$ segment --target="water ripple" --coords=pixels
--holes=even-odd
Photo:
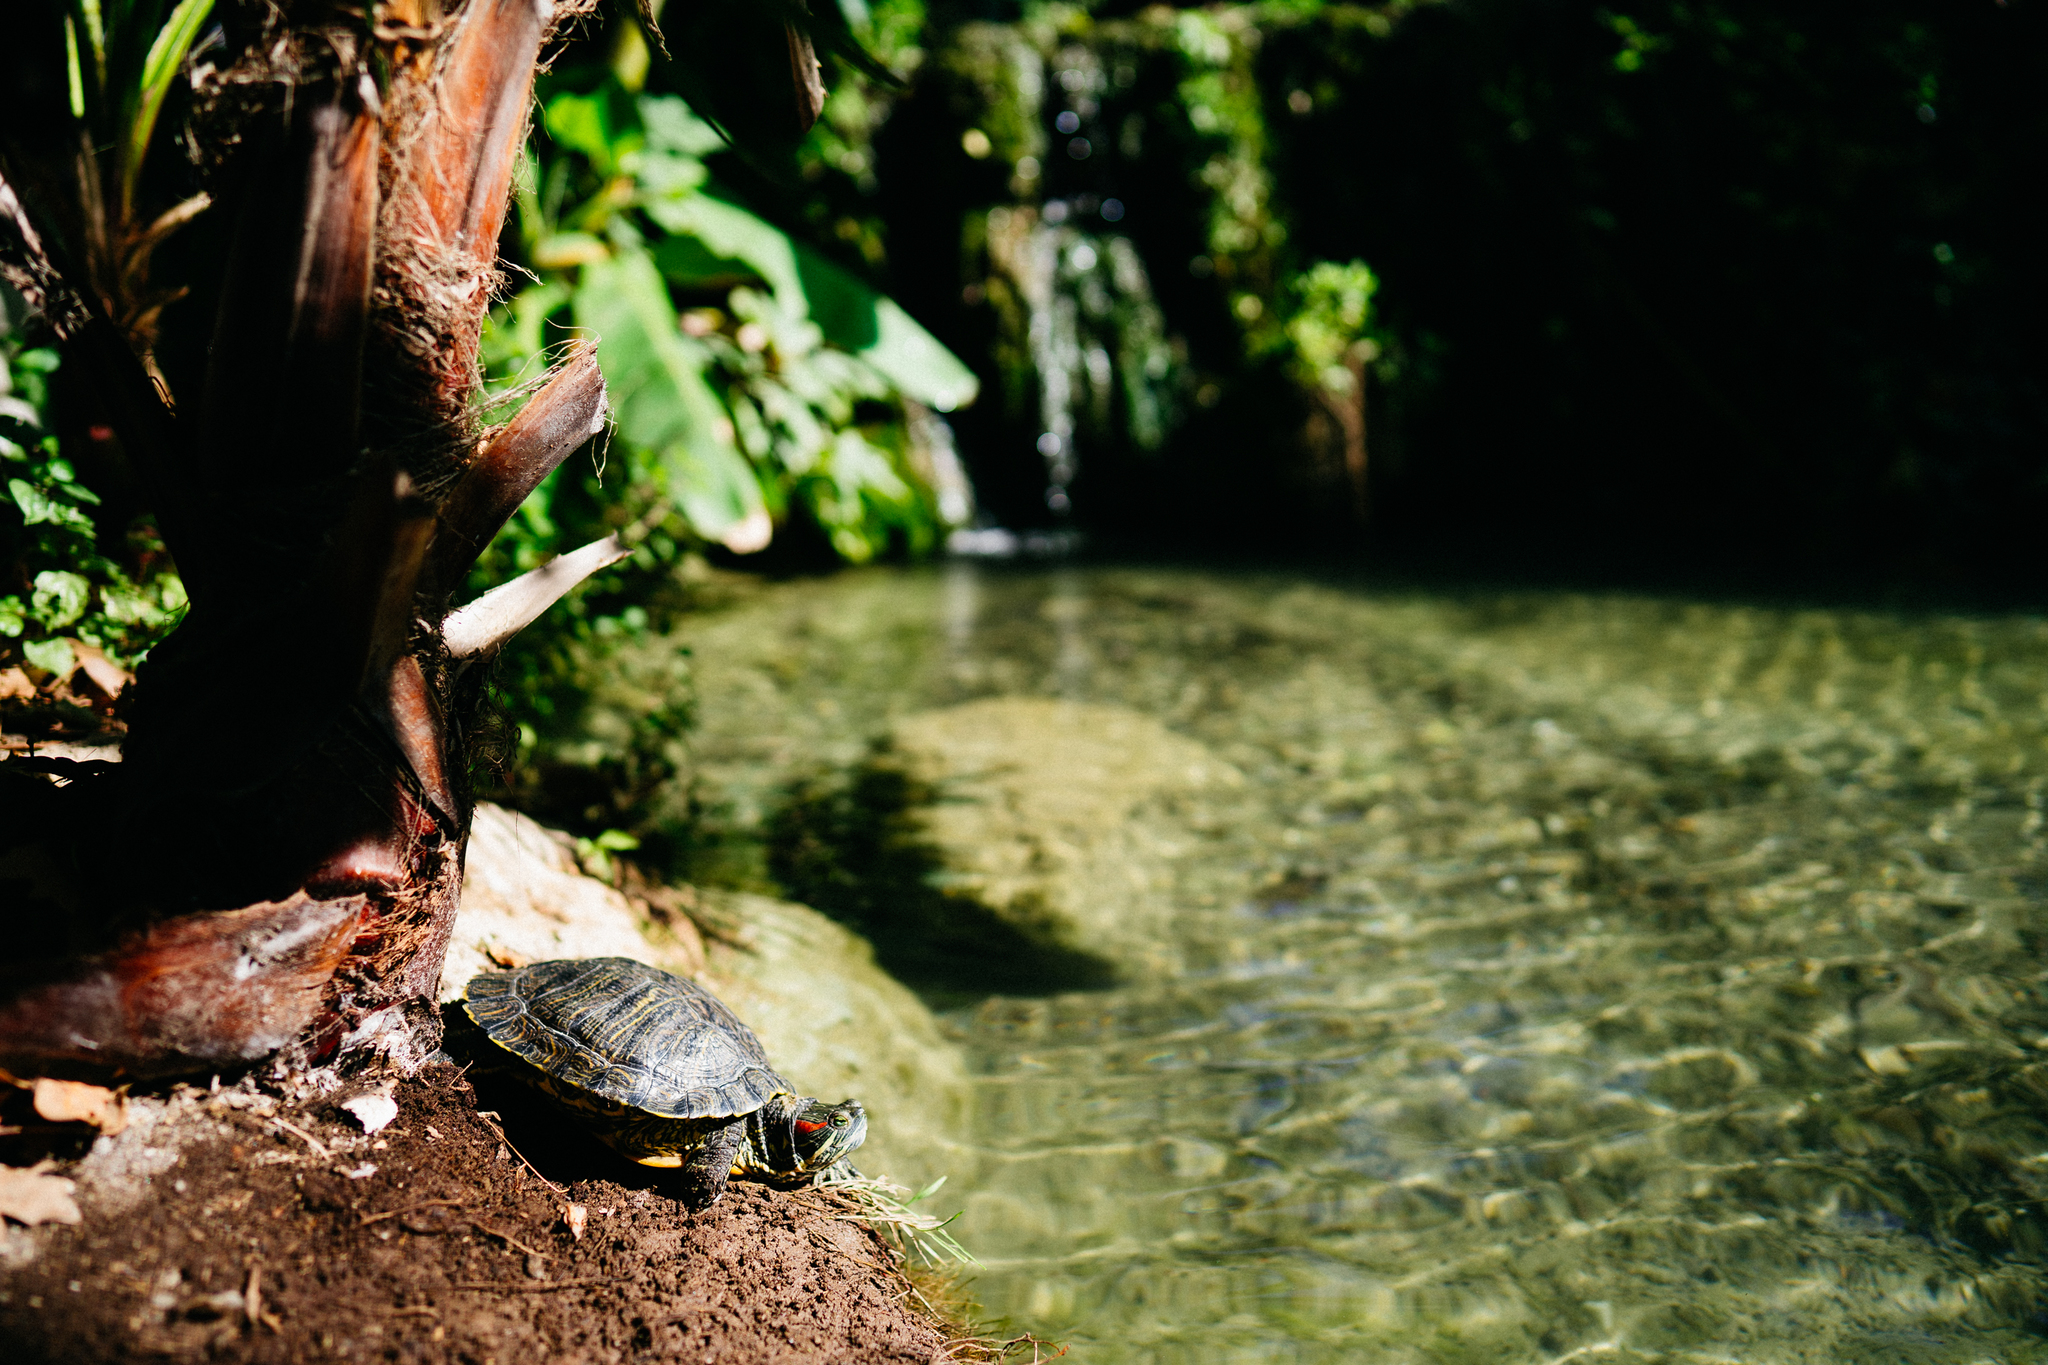
[[[1092,1361],[2042,1361],[2048,1293],[2048,819],[2048,626],[2035,619],[1969,620],[1563,595],[1428,597],[1186,573],[1064,570],[990,575],[949,618],[937,574],[880,573],[779,589],[691,630],[704,718],[694,781],[734,811],[762,810],[799,760],[853,762],[894,715],[1057,682],[1063,694],[1151,715],[1235,765],[1243,786],[1179,797],[1154,814],[1171,858],[1171,970],[1144,971],[1109,992],[985,1003],[948,1018],[978,1075],[955,1185],[967,1192],[962,1234],[983,1255],[982,1302]]]

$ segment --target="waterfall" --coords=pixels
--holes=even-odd
[[[1104,202],[1094,195],[1032,207],[997,208],[987,213],[986,236],[991,264],[1010,284],[1024,311],[1023,346],[1038,388],[1038,451],[1046,463],[1046,506],[1063,521],[1072,513],[1071,487],[1080,469],[1080,441],[1083,434],[1105,443],[1122,438],[1141,449],[1155,448],[1163,438],[1170,417],[1172,354],[1144,266],[1131,240],[1119,234],[1088,231],[1076,219],[1101,214]]]

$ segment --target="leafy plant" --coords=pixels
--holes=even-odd
[[[971,498],[939,413],[973,400],[976,378],[900,307],[810,245],[744,206],[708,163],[731,152],[723,137],[679,96],[640,90],[646,51],[629,26],[608,67],[567,71],[544,91],[544,110],[515,189],[518,254],[532,278],[490,315],[482,351],[495,400],[510,406],[552,353],[574,338],[596,336],[616,424],[591,461],[557,470],[516,514],[471,575],[478,590],[536,566],[557,550],[617,530],[635,552],[503,653],[494,683],[520,738],[516,799],[590,833],[642,818],[634,802],[673,772],[690,713],[687,691],[669,671],[643,689],[650,701],[633,730],[597,758],[571,736],[592,691],[637,676],[625,648],[689,595],[674,572],[693,548],[755,553],[794,525],[823,542],[827,556],[856,564],[886,553],[922,555],[972,512]],[[830,107],[813,140],[832,138]]]
[[[559,524],[601,504],[630,509],[643,529],[663,529],[656,557],[698,539],[741,553],[759,550],[797,510],[822,531],[839,557],[860,563],[894,546],[915,555],[931,548],[944,525],[936,489],[945,477],[916,439],[915,404],[945,412],[974,397],[975,377],[902,309],[808,246],[744,208],[714,183],[704,159],[723,148],[721,137],[677,96],[634,93],[609,73],[590,90],[562,90],[550,97],[518,199],[521,244],[538,278],[494,313],[485,344],[492,375],[501,388],[514,387],[556,343],[578,334],[596,334],[618,425],[606,459],[622,463],[626,493],[603,499],[559,481],[542,491],[543,507],[518,524],[528,536],[549,540]]]
[[[1318,262],[1291,281],[1292,310],[1283,327],[1303,378],[1335,394],[1349,393],[1353,387],[1352,364],[1373,359],[1378,350],[1368,335],[1369,305],[1378,283],[1362,260],[1348,263]]]
[[[177,623],[186,605],[185,591],[150,523],[107,529],[100,525],[102,500],[60,448],[51,417],[50,385],[60,357],[0,318],[0,664],[16,659],[45,674],[67,678],[79,662],[77,645],[96,649],[117,665],[131,668]],[[80,278],[147,365],[159,313],[178,291],[153,287],[148,274],[152,253],[168,236],[208,207],[206,196],[195,196],[157,213],[145,201],[141,177],[168,97],[213,7],[213,0],[67,0],[62,13],[63,50],[44,55],[64,72],[67,109],[81,144],[65,164],[43,170],[67,188],[46,201],[70,206],[68,229]]]
[[[1283,298],[1288,307],[1282,330],[1289,349],[1290,370],[1336,421],[1356,516],[1363,521],[1367,511],[1367,367],[1380,356],[1380,344],[1369,334],[1370,302],[1378,283],[1362,260],[1344,264],[1321,260],[1292,279]]]
[[[132,667],[181,617],[185,604],[184,587],[174,572],[162,567],[137,579],[98,549],[93,510],[101,499],[82,483],[45,428],[49,377],[59,362],[55,350],[23,347],[15,335],[0,343],[0,560],[7,578],[0,581],[0,664],[12,653],[35,669],[64,678],[78,665],[74,644],[91,645],[121,667]],[[152,531],[143,530],[145,564],[162,558]]]
[[[162,241],[209,206],[208,197],[198,194],[152,216],[143,204],[142,178],[166,101],[213,10],[214,0],[183,0],[167,8],[164,0],[65,0],[63,21],[65,69],[71,117],[78,123],[90,150],[78,163],[80,223],[75,224],[84,272],[111,318],[146,356],[161,310],[179,291],[152,288],[148,280],[150,257]]]
[[[993,205],[964,204],[966,247],[987,266],[969,301],[989,304],[1010,416],[1021,418],[1034,394],[1051,508],[1066,510],[1066,485],[1093,460],[1144,459],[1165,448],[1187,414],[1219,403],[1226,387],[1268,370],[1281,386],[1291,381],[1337,422],[1344,463],[1355,490],[1363,489],[1363,379],[1366,299],[1372,278],[1363,265],[1320,264],[1292,246],[1288,207],[1275,192],[1273,104],[1290,111],[1309,95],[1273,91],[1258,62],[1270,34],[1304,26],[1385,28],[1407,5],[1371,11],[1311,2],[1121,11],[1058,4],[1032,5],[1015,24],[969,23],[931,37],[933,64],[952,84],[954,103],[973,122],[959,143],[968,159],[1008,164],[1008,175],[976,182],[1005,196]],[[1261,435],[1276,435],[1270,403],[1261,403]]]

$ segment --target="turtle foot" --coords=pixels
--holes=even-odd
[[[701,1148],[690,1156],[680,1169],[678,1183],[680,1200],[693,1212],[700,1212],[718,1202],[725,1190],[734,1160],[741,1146],[745,1129],[744,1119],[735,1121],[710,1134]]]

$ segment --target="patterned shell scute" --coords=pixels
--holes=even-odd
[[[758,1039],[720,1000],[696,984],[630,958],[542,961],[513,971],[478,975],[465,988],[465,1011],[494,1041],[564,1084],[655,1115],[677,1118],[741,1116],[759,1109],[771,1096],[794,1088],[772,1069]]]

